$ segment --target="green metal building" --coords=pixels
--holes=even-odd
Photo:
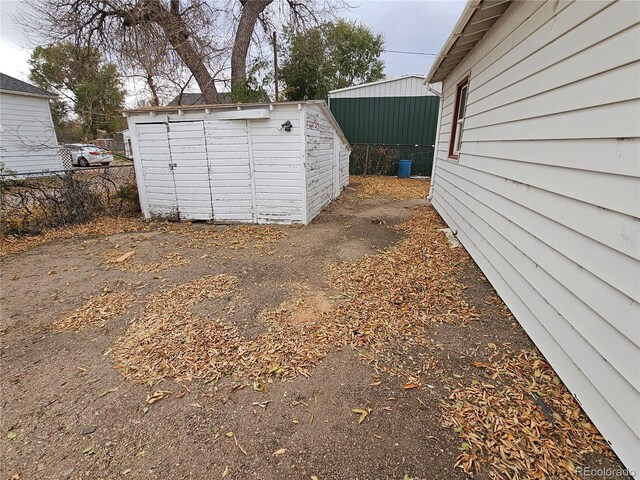
[[[397,162],[401,159],[413,159],[412,175],[429,176],[432,168],[439,103],[439,97],[428,91],[424,84],[424,77],[419,75],[410,75],[351,87],[329,92],[329,107],[353,148],[350,161],[351,174],[379,174],[394,175],[397,171]]]

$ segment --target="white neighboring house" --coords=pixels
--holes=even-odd
[[[628,468],[640,472],[640,1],[523,1],[471,0],[427,76],[428,83],[443,82],[443,97],[430,200],[547,359]]]
[[[42,89],[4,74],[0,73],[0,161],[6,169],[20,174],[32,172],[54,171],[63,169],[60,153],[49,106],[49,100],[54,96]]]
[[[141,207],[145,217],[187,220],[210,220],[221,223],[308,223],[348,185],[350,146],[325,103],[321,101],[260,104],[170,106],[133,109],[124,112],[128,122]]]

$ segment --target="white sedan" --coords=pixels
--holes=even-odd
[[[73,164],[75,166],[87,167],[98,164],[105,165],[109,165],[113,160],[113,156],[109,151],[91,144],[67,144],[64,146],[70,150]]]

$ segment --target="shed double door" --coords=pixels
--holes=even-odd
[[[222,222],[256,222],[255,198],[248,131],[249,126],[247,120],[207,120],[203,121],[191,121],[137,124],[136,128],[147,197],[149,201],[151,216],[170,219],[195,220],[211,220]]]

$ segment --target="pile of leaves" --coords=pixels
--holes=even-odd
[[[239,342],[236,330],[220,322],[211,322],[196,316],[191,312],[191,308],[204,300],[219,297],[232,292],[236,286],[236,278],[226,275],[205,276],[197,280],[161,290],[150,295],[140,317],[116,341],[113,348],[113,358],[115,366],[127,377],[141,382],[152,381],[165,377],[188,378],[201,378],[209,376],[214,372],[226,372]]]
[[[81,237],[96,237],[113,235],[118,233],[146,231],[150,229],[150,224],[145,223],[142,219],[127,217],[102,217],[85,224],[69,226],[62,228],[45,230],[40,234],[36,236],[0,236],[0,258],[9,255],[23,252],[33,248],[55,240],[60,240]]]
[[[487,362],[474,362],[475,366],[484,371],[486,380],[480,381],[475,380],[471,385],[455,389],[442,407],[445,426],[452,426],[464,440],[457,465],[470,475],[480,471],[481,464],[488,464],[491,477],[501,479],[511,479],[582,478],[575,472],[584,454],[595,452],[611,456],[610,448],[550,367],[537,351],[522,351],[516,355],[509,353],[498,360]]]
[[[201,319],[192,313],[191,307],[211,296],[218,297],[234,290],[234,280],[225,276],[209,277],[173,287],[151,295],[142,315],[118,341],[115,351],[115,363],[127,377],[143,382],[158,380],[163,377],[216,379],[228,375],[253,381],[258,388],[273,377],[288,378],[306,374],[324,358],[333,346],[352,345],[376,368],[412,378],[417,377],[433,363],[428,358],[416,365],[403,365],[406,349],[429,346],[429,326],[435,323],[463,323],[478,316],[462,299],[462,285],[453,280],[453,274],[458,264],[468,258],[462,249],[450,249],[445,237],[437,230],[443,226],[436,213],[426,207],[416,207],[412,219],[398,227],[407,234],[402,241],[377,255],[365,257],[358,261],[331,266],[329,285],[340,293],[334,304],[302,290],[293,300],[285,302],[278,307],[261,312],[257,320],[267,327],[267,332],[254,339],[245,338],[222,318]]]
[[[430,336],[431,326],[440,323],[452,323],[463,324],[478,317],[477,310],[466,303],[462,297],[463,285],[454,279],[460,264],[470,259],[463,249],[451,249],[444,235],[439,231],[443,226],[442,220],[431,207],[413,207],[413,217],[397,227],[406,235],[401,241],[377,255],[366,256],[357,261],[335,265],[331,268],[329,285],[340,292],[345,299],[337,308],[335,314],[337,319],[336,329],[342,341],[359,349],[377,369],[414,377],[419,376],[427,365],[420,364],[412,366],[402,364],[405,352],[416,349],[423,350],[432,346]],[[427,364],[431,364],[431,359],[425,358]]]
[[[417,199],[426,198],[429,186],[429,181],[425,179],[404,179],[388,176],[350,176],[350,184],[357,188],[356,196],[360,198],[369,198],[381,196],[398,200]]]
[[[51,328],[55,332],[70,331],[77,331],[92,325],[103,325],[108,321],[118,317],[126,312],[135,300],[135,295],[128,293],[124,293],[104,292],[103,294],[90,300],[83,306],[73,311],[66,314],[52,323]]]
[[[331,342],[328,338],[320,341],[323,320],[322,313],[327,310],[310,295],[285,303],[274,309],[263,311],[258,319],[269,326],[267,332],[254,339],[243,338],[236,328],[219,319],[204,319],[194,314],[190,309],[204,300],[217,298],[234,292],[236,279],[226,275],[216,275],[174,286],[150,295],[142,317],[136,320],[116,342],[113,351],[114,364],[128,378],[141,382],[151,382],[167,377],[183,380],[202,379],[209,381],[217,380],[226,375],[251,380],[258,389],[272,377],[294,377],[299,374],[308,375],[308,368],[317,364],[328,353]]]

